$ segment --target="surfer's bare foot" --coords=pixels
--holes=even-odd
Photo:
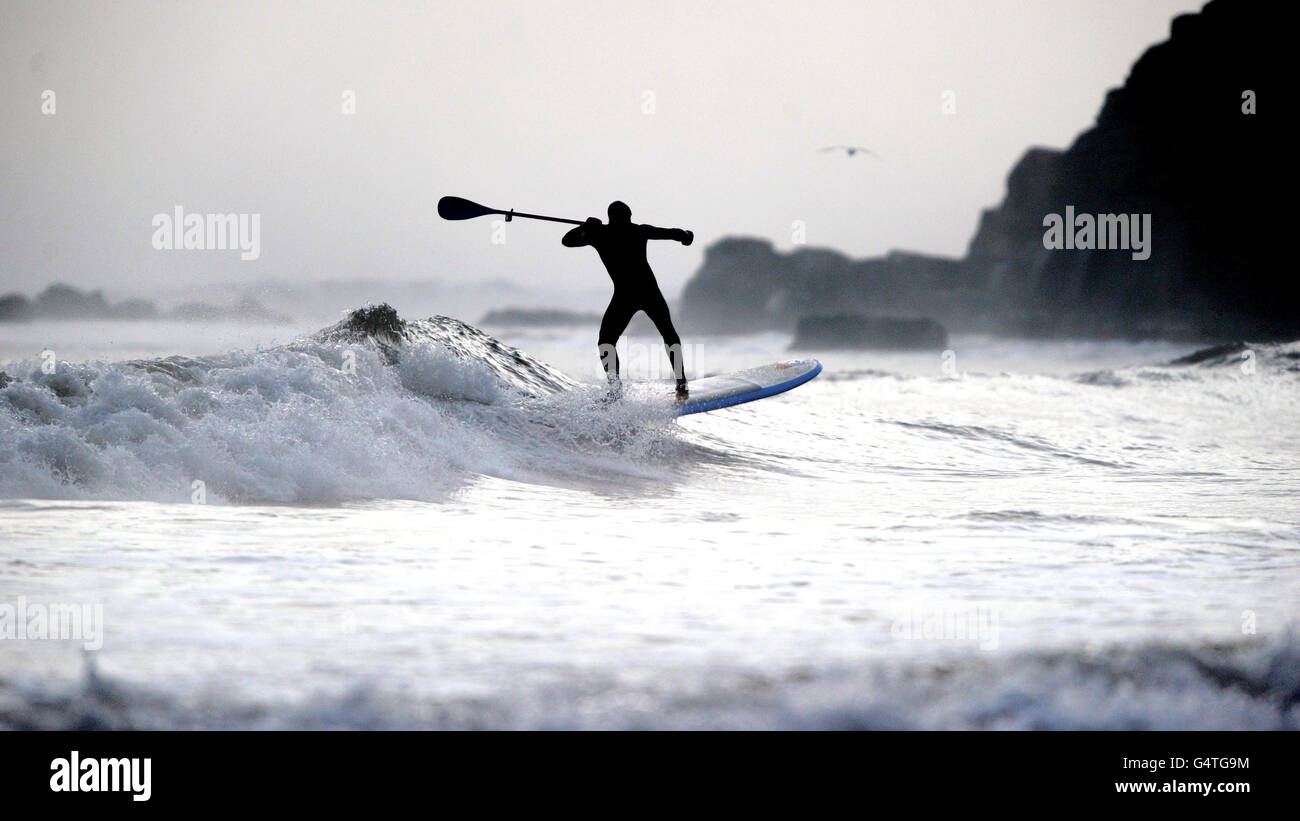
[[[678,380],[676,386],[676,400],[680,403],[685,402],[689,397],[689,389],[685,380]]]

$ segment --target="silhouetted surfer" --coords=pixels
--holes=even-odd
[[[619,200],[608,205],[609,224],[602,224],[595,216],[565,234],[561,242],[568,247],[592,246],[596,249],[614,284],[614,294],[602,320],[598,341],[600,356],[614,395],[618,394],[621,385],[616,343],[636,312],[641,309],[652,320],[663,339],[675,376],[678,399],[686,399],[687,389],[680,339],[671,321],[669,309],[646,258],[647,240],[676,240],[687,246],[693,242],[693,232],[677,229],[669,229],[631,223],[631,209]]]

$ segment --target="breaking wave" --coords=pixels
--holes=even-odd
[[[1019,730],[1300,730],[1300,645],[1290,632],[1268,642],[1192,647],[1145,645],[1086,652],[1042,651],[985,659],[974,657],[933,666],[922,663],[876,663],[816,673],[700,668],[677,669],[664,678],[641,682],[634,696],[599,672],[540,689],[502,677],[492,693],[418,697],[371,680],[341,693],[319,693],[291,706],[277,704],[275,709],[233,700],[228,689],[217,688],[176,698],[146,685],[101,676],[89,661],[82,678],[38,687],[0,678],[0,729],[78,730],[179,729],[769,729],[895,730],[918,729]]]
[[[1098,386],[1125,387],[1141,383],[1201,381],[1207,375],[1230,374],[1247,377],[1257,373],[1278,375],[1300,374],[1300,340],[1286,343],[1271,343],[1255,345],[1244,342],[1226,343],[1205,348],[1156,366],[1148,365],[1122,369],[1107,369],[1080,374],[1075,380],[1081,384]]]
[[[0,497],[147,500],[246,503],[323,503],[370,499],[440,499],[475,475],[582,482],[605,476],[641,476],[657,468],[647,455],[671,444],[671,407],[666,401],[625,401],[609,407],[598,405],[598,388],[583,386],[555,369],[453,318],[403,321],[390,306],[360,308],[339,324],[284,346],[210,357],[174,357],[113,363],[58,363],[50,374],[33,362],[20,363],[0,378]]]

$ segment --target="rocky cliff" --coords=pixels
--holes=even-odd
[[[1281,6],[1250,0],[1213,0],[1199,12],[1174,19],[1169,40],[1149,48],[1134,65],[1123,87],[1110,91],[1094,125],[1064,151],[1031,148],[1009,173],[1004,201],[983,214],[964,259],[952,260],[895,252],[884,258],[854,261],[832,251],[806,249],[783,255],[761,240],[727,239],[709,247],[703,267],[685,287],[682,315],[686,326],[715,331],[791,326],[799,315],[848,311],[932,316],[955,330],[981,329],[1035,335],[1195,338],[1251,337],[1256,339],[1300,337],[1300,291],[1295,276],[1275,262],[1283,230],[1279,203],[1284,189],[1278,120],[1284,101],[1280,99]],[[1149,256],[1136,259],[1134,249],[1045,248],[1045,217],[1068,211],[1082,215],[1141,215],[1150,221]],[[1246,113],[1248,91],[1253,94],[1255,113]],[[1097,238],[1078,236],[1084,246]]]
[[[957,316],[959,326],[984,301],[984,295],[968,286],[961,261],[896,251],[882,258],[855,260],[833,250],[808,248],[780,254],[769,241],[750,238],[726,238],[707,248],[703,265],[686,285],[679,311],[685,328],[724,333],[773,329],[792,330],[800,317],[848,312],[933,316],[945,321]]]

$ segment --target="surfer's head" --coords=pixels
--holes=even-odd
[[[613,201],[608,207],[608,216],[610,224],[625,224],[630,223],[631,213],[630,207],[621,201]]]

